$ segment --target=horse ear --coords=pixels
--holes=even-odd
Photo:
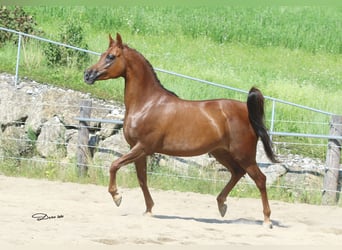
[[[109,36],[109,47],[111,47],[114,42],[113,38],[112,37],[110,33]]]
[[[123,48],[122,39],[120,34],[118,32],[116,36],[116,41],[117,45],[119,48]]]

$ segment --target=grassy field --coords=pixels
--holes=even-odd
[[[108,33],[120,32],[125,42],[139,51],[149,59],[153,66],[247,90],[253,85],[260,87],[266,95],[275,97],[336,113],[342,113],[342,108],[337,104],[340,98],[342,89],[341,74],[341,55],[342,51],[341,40],[341,11],[329,8],[311,7],[292,7],[244,8],[240,7],[210,8],[191,8],[153,7],[148,6],[144,8],[132,7],[102,8],[92,7],[26,7],[26,11],[33,15],[40,29],[44,31],[43,36],[57,40],[60,27],[68,23],[77,23],[82,25],[86,42],[91,50],[101,52],[106,50]],[[38,80],[93,93],[100,98],[123,100],[123,86],[118,81],[98,84],[93,87],[85,86],[82,80],[82,73],[86,65],[78,65],[77,69],[47,67],[43,52],[44,43],[30,42],[23,47],[22,67],[20,73]],[[159,77],[164,85],[186,99],[203,99],[225,97],[230,97],[244,100],[245,96],[191,82],[159,73]],[[7,45],[0,50],[1,54],[0,70],[13,72],[16,54],[15,46]],[[87,65],[95,62],[98,58],[94,57]]]
[[[265,95],[274,97],[338,114],[342,114],[342,32],[342,8],[318,7],[239,7],[235,6],[217,7],[180,7],[147,5],[143,7],[126,6],[116,7],[56,7],[48,6],[23,8],[35,18],[37,26],[44,32],[40,35],[57,41],[62,27],[74,24],[82,27],[84,37],[89,49],[102,53],[108,47],[108,33],[120,32],[125,43],[139,51],[156,67],[246,90],[253,86],[259,87]],[[49,66],[44,51],[47,43],[30,40],[23,43],[19,73],[21,77],[26,76],[37,81],[91,93],[95,98],[123,100],[123,79],[100,82],[93,86],[86,85],[83,81],[83,72],[86,67],[96,62],[98,58],[92,55],[89,61],[71,66]],[[328,134],[330,117],[279,104],[276,106],[276,131]],[[164,86],[186,99],[232,98],[242,100],[246,100],[246,95],[159,73],[157,74]],[[0,72],[14,73],[17,49],[15,45],[9,43],[0,48]],[[290,152],[298,152],[321,158],[325,158],[326,148],[304,147],[291,146]],[[58,178],[58,173],[48,169],[43,171],[43,177]],[[301,143],[311,144],[322,143],[322,141],[311,139],[299,139]],[[266,118],[269,126],[271,103],[267,102]],[[71,177],[65,178],[72,181],[74,175],[70,172],[62,174]],[[93,182],[102,182],[95,172]],[[201,192],[216,192],[216,190],[197,190]],[[155,185],[162,186],[157,179]],[[189,186],[197,186],[192,182]]]

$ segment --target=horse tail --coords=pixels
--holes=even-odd
[[[272,143],[268,134],[267,131],[266,127],[264,123],[264,98],[260,90],[254,87],[252,87],[249,92],[247,101],[248,113],[250,122],[257,136],[261,138],[267,157],[274,163],[278,162],[273,151],[272,147]]]

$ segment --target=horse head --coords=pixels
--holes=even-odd
[[[102,54],[98,62],[84,71],[84,81],[88,84],[92,84],[98,80],[104,80],[113,78],[117,78],[124,75],[126,66],[125,59],[123,55],[123,50],[124,48],[121,37],[118,32],[116,36],[116,42],[109,33],[109,46],[107,50]]]

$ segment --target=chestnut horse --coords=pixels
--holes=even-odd
[[[101,56],[98,62],[86,70],[84,74],[85,83],[92,84],[96,81],[121,77],[125,78],[124,103],[126,108],[124,122],[124,136],[131,148],[129,152],[113,162],[110,167],[109,193],[111,194],[116,205],[120,205],[122,197],[118,192],[116,181],[116,173],[121,166],[134,162],[138,179],[145,199],[146,213],[151,214],[154,204],[147,185],[146,162],[148,156],[154,153],[158,153],[175,156],[194,156],[209,153],[214,157],[231,172],[231,178],[217,198],[218,209],[222,217],[225,215],[227,207],[225,203],[226,197],[242,176],[247,173],[255,182],[261,194],[264,217],[264,224],[273,227],[270,218],[270,209],[266,189],[266,177],[260,170],[256,163],[256,147],[259,136],[262,141],[268,158],[273,162],[277,161],[273,152],[271,142],[264,124],[264,107],[263,96],[259,90],[253,87],[249,93],[247,103],[228,99],[223,99],[200,101],[191,101],[181,99],[163,87],[157,77],[150,63],[137,51],[122,43],[121,35],[117,34],[116,41],[109,35],[109,47]]]

